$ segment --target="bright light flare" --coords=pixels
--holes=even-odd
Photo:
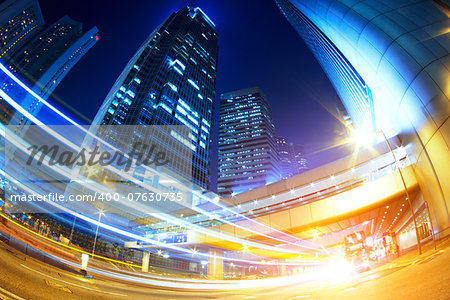
[[[371,132],[365,132],[357,130],[355,130],[355,129],[351,131],[351,139],[357,146],[362,147],[368,147],[372,145],[374,141],[374,134]]]
[[[324,279],[339,280],[347,280],[353,278],[357,273],[354,266],[350,263],[343,259],[340,259],[328,262],[322,269],[318,271],[320,275],[320,278]]]

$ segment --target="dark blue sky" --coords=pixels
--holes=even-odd
[[[153,29],[172,13],[184,6],[200,6],[216,25],[219,36],[219,59],[217,83],[217,99],[221,93],[257,85],[265,92],[272,107],[277,134],[297,143],[305,145],[306,151],[312,153],[334,144],[338,138],[337,132],[339,123],[324,106],[334,114],[337,95],[319,65],[304,43],[271,0],[184,1],[180,0],[150,1],[136,0],[121,1],[89,0],[65,1],[57,5],[53,0],[40,0],[41,7],[47,27],[65,14],[83,23],[85,31],[94,25],[98,27],[101,39],[73,69],[56,90],[55,94],[91,120],[118,76],[128,61]],[[334,159],[342,150],[308,156],[309,163],[313,167]]]

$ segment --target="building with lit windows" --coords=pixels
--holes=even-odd
[[[282,178],[285,179],[301,173],[308,169],[307,162],[304,151],[304,146],[290,143],[283,137],[277,137],[276,139],[278,155],[280,163]]]
[[[291,150],[289,146],[290,146],[286,139],[282,137],[277,137],[276,139],[278,156],[279,158],[282,177],[284,179],[291,177],[294,173],[292,164],[291,159]]]
[[[6,65],[8,65],[9,58],[25,44],[35,36],[35,34],[41,30],[44,24],[44,20],[42,14],[39,4],[37,0],[8,0],[0,3],[0,62]],[[0,122],[4,124],[8,123],[14,113],[14,109],[0,98]]]
[[[294,168],[294,175],[301,173],[307,170],[308,170],[308,166],[307,161],[305,154],[304,146],[296,144],[290,143],[291,150],[292,156],[292,160]]]
[[[433,221],[435,233],[440,237],[450,235],[450,168],[450,91],[449,87],[450,69],[450,23],[448,2],[431,0],[412,1],[408,0],[389,1],[379,0],[338,0],[334,1],[322,0],[313,1],[297,0],[275,0],[282,13],[305,41],[321,65],[333,84],[350,116],[354,126],[361,136],[371,140],[376,132],[384,132],[387,136],[398,135],[414,163],[414,167],[423,195],[423,205],[428,205]]]
[[[82,24],[71,19],[65,16],[39,34],[8,59],[9,69],[24,82],[28,84],[36,94],[46,100],[58,85],[73,67],[91,48],[99,39],[98,30],[95,26],[86,32],[83,32]],[[28,97],[22,100],[21,106],[34,115],[38,114],[42,104],[33,97]],[[24,128],[27,123],[27,118],[16,112],[8,124],[16,124]]]
[[[2,60],[6,59],[12,54],[19,49],[39,31],[43,28],[44,22],[41,10],[37,0],[8,0],[0,2],[0,57]]]
[[[277,181],[282,178],[276,144],[275,129],[273,122],[271,109],[265,94],[257,87],[221,94],[220,106],[218,172],[218,193],[223,196],[236,194]]]
[[[175,172],[182,176],[191,178],[194,184],[206,189],[210,189],[211,175],[211,142],[218,56],[218,37],[214,24],[200,8],[185,7],[172,14],[152,32],[128,63],[105,99],[93,122],[94,125],[184,125],[190,129],[189,141],[172,132],[169,138],[178,140],[190,148],[193,154],[192,161],[192,174],[185,174],[185,170],[177,169],[175,165]]]

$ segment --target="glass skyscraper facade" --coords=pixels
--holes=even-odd
[[[2,64],[27,85],[38,95],[46,100],[71,69],[95,43],[99,40],[98,29],[94,27],[83,33],[82,24],[73,20],[66,16],[62,18],[46,29],[42,31],[44,22],[38,1],[20,1],[5,1],[0,4],[0,35],[2,51],[0,56]],[[17,125],[15,133],[23,135],[28,127],[29,121],[8,104],[0,99],[0,122],[4,124]],[[34,97],[29,95],[22,99],[16,99],[22,107],[32,114],[37,115],[43,104]]]
[[[99,40],[98,29],[94,27],[83,33],[82,24],[71,19],[65,16],[40,33],[7,60],[10,70],[24,82],[28,84],[36,94],[46,100],[71,69],[95,43]],[[38,113],[42,105],[35,97],[29,97],[22,100],[21,106],[34,115]],[[9,122],[9,124],[16,124],[22,128],[27,123],[27,119],[17,112]]]
[[[277,150],[276,139],[271,109],[265,94],[257,87],[222,94],[220,102],[218,172],[218,193],[224,196],[236,194],[277,181],[281,178],[281,172]]]
[[[416,1],[406,0],[391,1],[379,0],[339,0],[335,1],[321,0],[314,1],[298,0],[275,0],[282,12],[311,49],[335,86],[356,129],[362,129],[368,134],[360,120],[375,120],[375,129],[384,131],[388,136],[398,134],[410,156],[415,161],[414,168],[423,196],[429,207],[436,233],[441,236],[450,235],[450,168],[450,110],[450,91],[449,87],[450,69],[450,32],[449,5],[445,1],[423,0]],[[364,98],[359,97],[367,94],[366,109],[361,110]],[[350,92],[344,92],[340,85],[346,88]],[[361,93],[349,93],[360,89]]]
[[[353,121],[356,127],[366,131],[376,131],[376,120],[371,89],[357,71],[342,53],[326,35],[300,10],[289,1],[285,0],[276,0],[276,2],[285,16],[303,39],[314,54],[340,96],[346,109],[351,113]]]
[[[282,177],[283,179],[291,177],[294,173],[292,164],[291,159],[291,153],[290,149],[289,144],[285,138],[281,137],[277,137],[276,141],[277,143],[277,150],[280,163]]]
[[[41,30],[44,24],[44,20],[42,14],[39,4],[37,0],[8,0],[0,3],[0,62],[5,65],[8,65],[8,62],[11,56],[16,52],[26,43],[34,37],[37,32]],[[0,98],[0,122],[4,124],[8,124],[15,110],[8,104]],[[4,86],[1,88],[8,88]]]
[[[283,137],[276,137],[278,155],[280,163],[282,178],[285,179],[305,171],[308,169],[307,164],[307,160],[304,151],[304,146],[290,143]]]
[[[210,189],[211,175],[211,143],[218,55],[218,37],[214,24],[200,8],[185,7],[172,14],[153,31],[131,59],[108,94],[94,120],[93,125],[183,125],[191,129],[190,142],[173,133],[172,137],[179,140],[192,150],[193,154],[192,169],[192,180],[194,184],[206,189]]]
[[[58,71],[62,66],[67,72],[74,62],[69,65],[69,60],[75,60],[80,57],[96,43],[99,39],[97,27],[95,27],[86,33],[83,33],[82,24],[71,19],[65,16],[41,33],[28,43],[15,55],[11,57],[10,66],[14,73],[24,81],[30,84],[39,84],[41,90],[48,94],[48,90],[54,85],[53,81],[59,82],[60,74],[51,77],[52,82],[48,83],[41,80],[57,61],[62,58],[66,63],[57,67]],[[66,56],[70,54],[68,58]]]
[[[43,27],[44,21],[39,4],[37,0],[9,0],[0,2],[0,58],[5,59],[19,49]]]

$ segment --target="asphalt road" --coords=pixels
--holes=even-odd
[[[96,275],[91,279],[86,279],[76,272],[68,270],[62,270],[31,258],[0,242],[0,299],[143,299],[300,299],[450,299],[450,248],[446,247],[437,250],[431,249],[420,256],[412,253],[368,272],[350,276],[340,276],[339,271],[334,279],[320,280],[312,282],[299,284],[292,284],[276,288],[272,287],[253,289],[226,289],[211,291],[203,291],[190,289],[184,290],[173,290],[137,283],[131,283]]]

